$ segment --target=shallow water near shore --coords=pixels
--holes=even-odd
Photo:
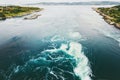
[[[120,33],[119,29],[118,29],[113,26],[106,23],[99,14],[92,10],[92,6],[49,6],[33,5],[31,6],[35,6],[44,8],[44,10],[36,14],[40,14],[43,15],[34,20],[23,20],[23,17],[19,18],[15,18],[9,19],[0,22],[0,75],[0,79],[3,80],[19,80],[23,79],[26,80],[30,79],[35,80],[71,80],[107,80],[119,80],[120,78],[119,76],[120,72],[120,62],[119,64],[120,56],[120,48],[119,44],[120,40]]]

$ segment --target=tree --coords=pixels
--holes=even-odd
[[[6,18],[6,16],[2,13],[0,13],[0,20],[5,20]]]

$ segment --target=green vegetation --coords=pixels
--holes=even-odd
[[[5,20],[6,18],[6,16],[2,13],[0,13],[0,20]]]
[[[27,7],[13,6],[0,6],[0,20],[3,20],[7,18],[15,17],[19,17],[24,16],[30,14],[34,12],[41,11],[42,9],[43,8],[31,7]]]
[[[106,15],[110,17],[109,19],[113,22],[118,23],[120,23],[120,5],[118,6],[111,7],[105,8],[98,8],[99,11]]]
[[[112,7],[107,7],[93,8],[93,9],[101,15],[102,15],[105,21],[110,24],[115,26],[115,27],[120,29],[120,5]]]

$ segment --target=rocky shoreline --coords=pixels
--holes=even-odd
[[[111,20],[114,19],[114,18],[107,15],[103,13],[97,8],[91,8],[98,13],[102,16],[103,16],[103,18],[108,24],[113,25],[117,28],[120,29],[120,23],[117,23]]]
[[[30,16],[24,18],[24,20],[29,20],[36,19],[40,16],[42,15],[39,14],[34,14]]]

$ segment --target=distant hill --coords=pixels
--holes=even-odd
[[[112,1],[92,1],[88,2],[43,2],[31,4],[29,5],[36,5],[34,4],[39,5],[37,4],[42,5],[120,5],[120,2]]]

